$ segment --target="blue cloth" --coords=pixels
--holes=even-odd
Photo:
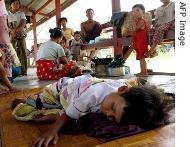
[[[21,67],[20,66],[16,66],[14,63],[12,66],[12,81],[14,79],[21,74]]]

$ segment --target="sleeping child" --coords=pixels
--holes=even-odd
[[[30,120],[42,121],[47,120],[56,120],[56,121],[49,130],[42,136],[38,138],[34,144],[34,146],[39,146],[48,145],[52,140],[55,145],[58,140],[58,132],[71,118],[76,120],[85,115],[91,112],[101,113],[105,115],[109,121],[114,121],[120,123],[123,121],[134,124],[138,125],[143,128],[150,128],[154,127],[161,121],[162,121],[165,115],[164,108],[164,101],[162,93],[154,88],[143,86],[138,86],[137,81],[129,81],[125,79],[113,80],[104,80],[93,77],[89,75],[84,75],[73,78],[64,77],[57,82],[45,88],[42,93],[34,96],[30,96],[27,100],[20,100],[16,99],[13,103],[13,114],[16,119],[25,121]]]

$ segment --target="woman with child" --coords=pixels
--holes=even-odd
[[[79,67],[77,66],[75,62],[69,61],[68,60],[66,57],[64,50],[60,44],[63,36],[62,30],[59,28],[49,29],[51,39],[44,43],[40,45],[39,51],[37,57],[36,66],[37,64],[37,75],[40,80],[56,80],[66,76],[69,77],[74,77],[80,75],[81,75],[81,71]]]

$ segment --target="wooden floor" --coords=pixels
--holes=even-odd
[[[41,88],[37,88],[32,90],[25,90],[21,92],[16,94],[0,95],[0,115],[1,143],[2,147],[29,147],[35,139],[48,129],[51,124],[39,124],[32,122],[21,122],[14,119],[11,114],[10,105],[12,101],[16,96],[22,98],[26,97],[32,93],[37,93],[41,91]],[[89,147],[93,146],[102,147],[174,147],[175,137],[175,124],[171,124],[151,131],[119,139],[109,142],[105,143],[95,138],[89,137],[85,135],[78,135],[74,136],[70,135],[65,135],[61,134],[60,139],[58,143],[55,147]]]

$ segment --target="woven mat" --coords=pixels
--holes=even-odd
[[[35,89],[28,89],[18,93],[10,94],[0,95],[0,122],[1,136],[0,140],[2,143],[2,147],[27,147],[31,146],[34,141],[47,130],[51,124],[39,124],[32,122],[23,122],[15,120],[11,114],[10,105],[12,101],[15,97],[20,98],[25,98],[29,95],[36,93],[38,93],[43,90],[40,87]],[[136,146],[145,147],[151,146],[154,147],[174,147],[175,125],[173,124],[167,126],[143,133],[128,137],[119,139],[106,143],[102,144],[103,142],[94,138],[89,137],[85,135],[74,135],[76,136],[69,135],[65,135],[61,134],[58,143],[55,147],[90,147],[94,146],[103,147],[118,147],[123,146],[138,147]],[[1,147],[1,143],[0,146]]]

